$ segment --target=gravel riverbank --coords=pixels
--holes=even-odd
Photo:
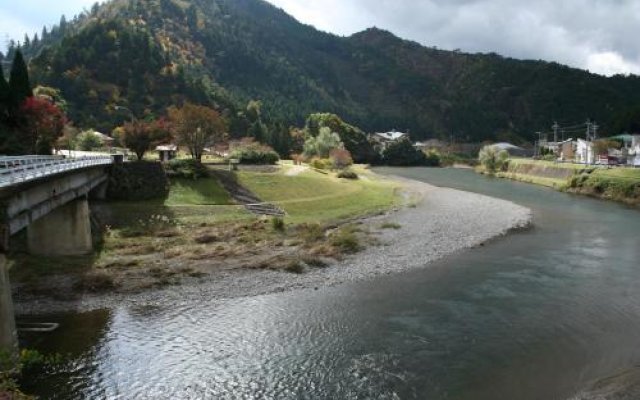
[[[423,267],[432,262],[462,250],[475,247],[515,229],[527,227],[531,221],[531,211],[510,202],[472,193],[437,187],[415,181],[396,178],[404,182],[406,198],[412,200],[410,205],[389,214],[366,219],[364,223],[375,233],[379,243],[332,266],[320,269],[312,269],[302,275],[262,270],[233,269],[213,272],[207,278],[188,280],[179,285],[133,294],[88,295],[79,300],[71,302],[47,300],[22,302],[15,305],[17,314],[41,313],[71,310],[84,311],[126,305],[146,306],[184,304],[201,299],[227,299],[260,295],[298,289],[326,287],[357,280],[371,279],[378,276]],[[400,229],[379,229],[382,223],[394,225]]]

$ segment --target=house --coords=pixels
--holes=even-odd
[[[576,159],[576,154],[577,142],[572,139],[568,139],[559,143],[559,160],[568,162],[572,162]]]
[[[404,133],[393,130],[393,131],[382,133],[375,133],[370,136],[370,140],[375,143],[379,145],[382,150],[386,149],[391,143],[397,142],[403,139],[409,139],[410,137],[408,133]]]
[[[160,161],[164,163],[169,162],[177,157],[178,146],[171,144],[167,145],[163,145],[157,146],[155,150],[158,152]]]
[[[505,142],[497,143],[490,146],[499,151],[507,151],[510,156],[523,157],[531,156],[531,152],[521,147]]]

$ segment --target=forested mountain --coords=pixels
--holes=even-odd
[[[345,120],[366,130],[409,129],[415,138],[455,136],[458,140],[511,139],[531,139],[536,130],[547,129],[554,120],[576,122],[594,119],[606,130],[617,112],[640,103],[640,77],[621,77],[607,78],[548,62],[514,60],[493,54],[485,55],[438,50],[400,39],[383,30],[372,29],[347,37],[337,37],[300,23],[283,11],[261,0],[112,0],[56,27],[35,43],[32,39],[23,51],[32,57],[30,67],[35,82],[60,88],[69,105],[69,115],[80,125],[92,125],[107,131],[122,122],[123,115],[114,110],[113,105],[126,105],[137,114],[162,112],[167,106],[186,99],[196,102],[215,104],[230,116],[233,132],[239,136],[248,124],[237,115],[251,99],[261,100],[264,119],[273,126],[302,125],[306,116],[314,112],[338,113]]]

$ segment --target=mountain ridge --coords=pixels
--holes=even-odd
[[[386,30],[374,27],[344,37],[321,31],[299,22],[282,10],[262,0],[115,0],[99,6],[68,23],[59,39],[34,52],[31,67],[36,82],[60,87],[72,106],[72,117],[80,124],[93,124],[104,129],[117,123],[119,117],[107,109],[119,101],[139,112],[160,113],[169,104],[186,100],[215,104],[234,118],[251,98],[261,100],[266,114],[271,121],[300,126],[308,114],[315,112],[332,112],[367,130],[409,129],[416,139],[435,137],[477,141],[489,139],[528,140],[536,130],[544,130],[556,120],[583,121],[589,118],[597,120],[607,130],[617,112],[640,102],[640,78],[616,76],[608,78],[551,62],[508,58],[493,54],[476,54],[436,49],[403,39]],[[128,59],[134,63],[142,57],[141,65],[128,65]]]

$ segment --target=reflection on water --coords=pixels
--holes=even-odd
[[[27,377],[28,388],[47,398],[70,399],[97,398],[186,399],[217,398],[332,399],[566,399],[584,387],[588,382],[640,364],[640,282],[639,213],[620,205],[566,195],[542,188],[480,177],[469,171],[406,169],[386,171],[434,183],[469,190],[515,201],[534,209],[535,229],[499,240],[483,248],[466,252],[425,269],[365,282],[316,291],[302,291],[215,303],[198,298],[186,307],[118,308],[99,318],[86,313],[57,318],[63,325],[56,337],[23,338],[26,344],[48,351],[72,354],[68,361],[45,374]]]

